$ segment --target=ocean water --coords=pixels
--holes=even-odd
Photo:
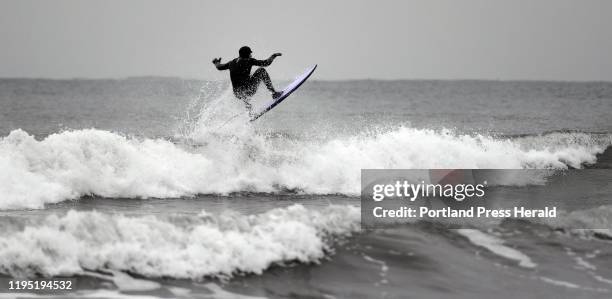
[[[232,97],[227,83],[167,78],[131,78],[118,80],[60,80],[0,79],[0,298],[85,298],[493,298],[610,298],[612,294],[612,188],[607,170],[612,167],[612,83],[598,82],[408,81],[308,81],[296,94],[252,124],[242,104]],[[564,183],[597,182],[596,188],[586,184],[563,220],[555,224],[506,218],[487,229],[449,229],[441,223],[425,222],[378,230],[360,229],[360,170],[364,168],[402,168],[547,169],[560,172],[569,169],[601,169],[596,174],[574,171]],[[9,279],[71,279],[76,290],[63,292],[8,290]],[[506,198],[533,196],[535,187],[527,184],[496,187]],[[559,183],[552,182],[536,183],[553,202]],[[261,92],[253,101],[256,105],[268,100],[269,95]]]

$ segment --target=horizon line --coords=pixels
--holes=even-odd
[[[394,79],[388,78],[347,78],[345,79],[311,79],[308,81],[329,82],[344,82],[367,81],[382,81],[386,82],[403,81],[469,81],[492,82],[537,82],[580,83],[612,83],[612,80],[596,79],[597,80],[589,79],[572,80],[568,79],[519,79],[497,78],[398,78]],[[194,81],[230,81],[225,79],[190,78],[189,77],[154,75],[134,75],[136,76],[114,77],[8,77],[0,76],[0,80],[34,80],[65,81],[78,80],[85,81],[119,80],[142,79],[168,79]],[[272,81],[290,81],[293,79],[278,79]]]

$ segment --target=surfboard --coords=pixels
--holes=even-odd
[[[307,69],[303,74],[299,76],[290,84],[282,90],[282,94],[276,98],[273,99],[264,105],[257,112],[253,114],[250,121],[253,121],[257,119],[267,112],[269,111],[279,104],[284,100],[296,90],[310,77],[317,67],[317,64]]]

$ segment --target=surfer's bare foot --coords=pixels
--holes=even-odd
[[[283,93],[279,91],[276,91],[272,92],[272,98],[274,99],[280,97],[282,94]]]

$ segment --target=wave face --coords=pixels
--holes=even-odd
[[[149,216],[134,216],[112,215],[95,212],[81,212],[72,210],[62,216],[52,215],[33,223],[26,223],[22,230],[10,230],[0,235],[0,272],[15,277],[74,275],[82,274],[86,271],[122,270],[150,277],[166,277],[198,279],[207,276],[230,276],[236,273],[260,273],[273,264],[295,261],[302,262],[318,262],[330,249],[330,242],[335,238],[348,235],[360,229],[360,208],[349,206],[330,206],[320,210],[312,210],[300,205],[294,205],[289,207],[274,209],[259,215],[243,215],[233,212],[212,215],[203,211],[197,216],[171,216],[164,218]]]
[[[360,168],[496,168],[500,169],[580,167],[584,164],[595,163],[597,154],[603,152],[611,143],[611,136],[600,136],[583,133],[556,133],[547,135],[502,139],[478,135],[462,135],[451,132],[404,127],[318,141],[284,138],[275,139],[255,132],[251,127],[230,126],[222,133],[202,130],[193,132],[188,141],[175,143],[164,139],[142,139],[126,137],[112,132],[93,129],[66,131],[38,140],[23,130],[15,130],[0,140],[0,203],[0,209],[42,208],[47,203],[55,203],[88,195],[129,198],[171,198],[201,194],[226,194],[234,192],[281,192],[289,190],[309,194],[334,194],[357,195],[360,189]]]

